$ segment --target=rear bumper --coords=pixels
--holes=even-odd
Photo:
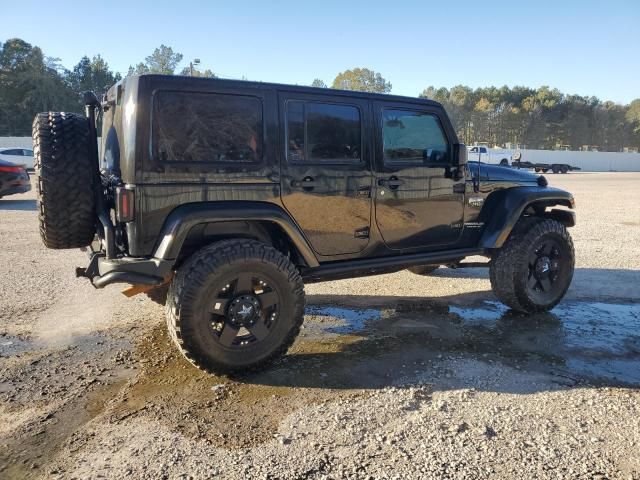
[[[4,190],[0,190],[0,196],[7,196],[9,195],[25,193],[31,190],[31,185],[28,183],[26,183],[23,185],[14,186]]]
[[[126,283],[136,285],[162,285],[171,274],[171,263],[157,258],[137,258],[127,257],[112,259],[107,259],[103,252],[91,253],[89,266],[85,268],[76,268],[76,275],[79,277],[87,277],[95,288],[101,288],[114,283]]]

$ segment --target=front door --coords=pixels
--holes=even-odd
[[[301,228],[313,248],[319,255],[355,254],[365,248],[368,243],[371,218],[371,193],[373,177],[371,169],[371,149],[366,136],[369,114],[366,101],[323,95],[312,95],[292,93],[281,93],[279,101],[281,123],[284,127],[284,157],[281,162],[281,192],[284,206]]]
[[[381,127],[378,133],[378,168],[375,199],[376,203],[376,221],[385,242],[391,249],[434,248],[450,246],[458,241],[462,232],[465,180],[455,178],[453,160],[453,143],[449,138],[438,115],[439,111],[428,106],[411,108],[376,102],[375,113]]]

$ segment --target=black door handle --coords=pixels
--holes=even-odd
[[[397,177],[392,177],[388,179],[379,179],[378,181],[378,185],[381,186],[386,186],[390,188],[396,188],[399,186],[404,184],[404,181],[396,178]]]
[[[291,182],[291,186],[295,188],[310,189],[317,187],[321,185],[321,182],[317,181],[314,181],[312,177],[306,177],[302,180],[294,180]]]

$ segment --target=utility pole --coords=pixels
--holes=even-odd
[[[200,60],[198,57],[190,62],[190,76],[193,76],[193,69],[194,65],[198,65],[200,64]]]

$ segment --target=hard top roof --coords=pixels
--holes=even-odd
[[[292,92],[345,96],[366,99],[371,99],[383,101],[393,101],[415,103],[433,106],[441,107],[441,104],[435,101],[423,98],[357,91],[295,85],[273,83],[243,80],[195,77],[176,75],[145,74],[138,76],[131,76],[120,81],[125,83],[129,79],[156,79],[163,82],[173,83],[184,86],[194,86],[202,85],[203,82],[215,84],[229,88],[247,88],[270,89],[284,90]]]

